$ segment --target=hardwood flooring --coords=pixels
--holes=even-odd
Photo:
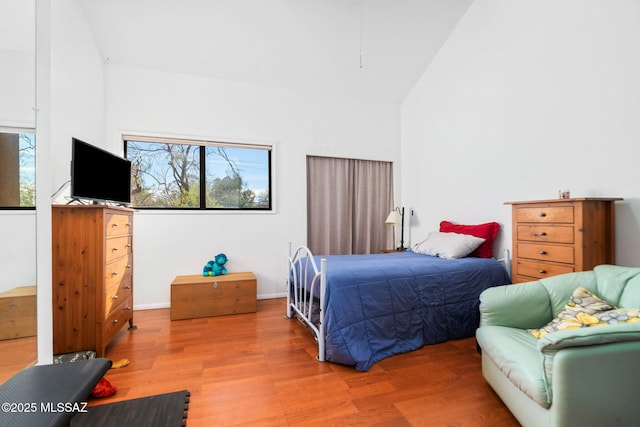
[[[472,338],[428,346],[413,352],[392,357],[377,363],[368,372],[362,373],[348,367],[316,361],[317,347],[310,333],[298,321],[285,318],[285,299],[259,300],[257,313],[174,321],[170,320],[169,309],[136,311],[134,319],[138,329],[129,333],[124,327],[107,348],[106,356],[114,361],[126,358],[130,360],[129,366],[108,371],[106,377],[118,390],[113,397],[89,400],[91,406],[185,389],[192,392],[187,427],[234,426],[478,426],[519,426],[515,419],[482,377],[481,360]],[[26,341],[17,342],[4,345],[19,346],[30,344]],[[0,363],[0,376],[7,367]]]
[[[0,340],[0,384],[5,382],[17,372],[29,366],[34,365],[37,358],[36,337],[29,337],[5,340]]]
[[[188,415],[187,426],[306,426],[311,425],[334,426],[354,425],[377,426],[515,426],[519,424],[482,377],[480,357],[473,338],[429,346],[413,352],[392,357],[378,363],[365,373],[344,366],[316,361],[317,348],[311,335],[298,321],[285,318],[285,299],[259,300],[257,313],[174,321],[169,320],[169,309],[137,311],[134,317],[138,330],[131,332],[122,330],[107,350],[106,356],[114,361],[127,357],[131,363],[123,368],[110,370],[105,377],[119,390],[112,398],[93,400],[93,405],[186,389],[192,393]]]

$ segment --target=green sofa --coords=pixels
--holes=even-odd
[[[489,288],[480,295],[480,325],[475,336],[482,355],[483,376],[523,426],[623,426],[640,425],[640,321],[633,314],[619,322],[600,320],[612,318],[606,313],[633,312],[635,310],[617,310],[580,314],[585,317],[579,327],[562,329],[563,322],[551,324],[560,326],[558,330],[537,338],[532,334],[574,309],[577,289],[587,290],[615,308],[626,309],[640,308],[640,269],[601,264],[591,271],[566,274],[526,283]]]

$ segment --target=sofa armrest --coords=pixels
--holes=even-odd
[[[565,358],[572,354],[580,357],[583,364],[590,359],[591,354],[606,355],[607,349],[612,348],[611,356],[615,356],[614,347],[609,347],[605,344],[612,344],[629,343],[637,346],[638,352],[636,356],[640,356],[640,323],[621,324],[565,330],[550,333],[539,339],[537,346],[542,355],[545,384],[549,397],[557,392],[552,386],[555,376],[559,376],[556,358],[563,356]]]
[[[564,348],[597,345],[617,342],[640,341],[640,322],[626,323],[612,325],[564,330],[550,333],[539,339],[538,344],[538,349],[544,353],[552,353]]]
[[[482,292],[480,296],[480,326],[490,325],[512,327],[520,329],[530,329],[539,328],[551,321],[552,317],[551,303],[546,288],[538,281],[512,285],[506,285],[489,288]]]
[[[589,425],[636,425],[640,415],[640,405],[633,404],[640,379],[640,372],[637,368],[637,362],[640,357],[640,341],[627,341],[580,347],[568,347],[560,349],[555,356],[553,366],[554,375],[552,379],[553,401],[552,406],[560,425],[582,426]]]

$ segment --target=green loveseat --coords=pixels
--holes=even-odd
[[[607,313],[597,313],[599,325],[590,327],[595,317],[589,313],[581,313],[587,320],[574,321],[582,327],[561,329],[537,338],[531,333],[570,311],[566,308],[574,309],[571,305],[577,290],[582,287],[615,308],[640,308],[640,269],[606,265],[601,265],[592,271],[572,273],[520,284],[502,286],[486,289],[480,296],[480,325],[475,335],[482,354],[483,376],[523,426],[623,426],[640,425],[640,320],[632,314],[616,324]],[[616,313],[635,310],[612,310]]]

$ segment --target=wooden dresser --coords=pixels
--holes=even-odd
[[[512,205],[512,231],[513,235],[512,282],[517,283],[531,281],[560,274],[593,269],[597,264],[615,264],[615,208],[614,203],[622,198],[574,198],[504,203]]]
[[[53,315],[53,352],[57,354],[89,350],[95,350],[98,357],[104,356],[105,348],[118,331],[128,322],[130,329],[135,329],[133,322],[133,211],[129,209],[99,205],[67,205],[52,207],[52,264],[53,286],[52,293]]]

